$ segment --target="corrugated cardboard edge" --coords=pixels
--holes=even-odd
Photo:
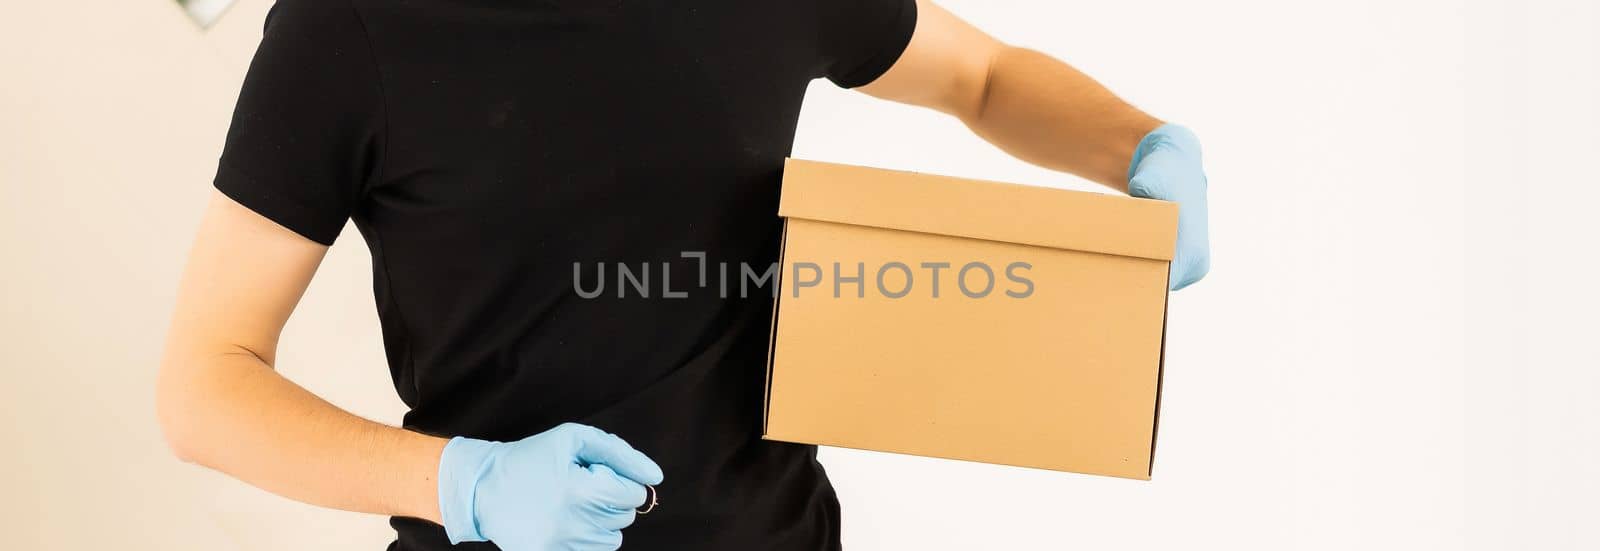
[[[782,281],[787,244],[788,221],[784,220],[780,238],[777,270],[774,279],[774,291],[771,321],[769,332],[769,346],[762,414],[762,427],[761,436],[763,440],[768,439],[767,435],[775,360],[776,344],[776,332],[778,325],[778,318],[782,295]]]
[[[1135,481],[1150,481],[1147,476],[1134,474],[1091,470],[1077,470],[1028,465],[985,459],[981,460],[932,454],[889,451],[878,449],[870,449],[821,440],[805,439],[775,439],[764,437],[762,439],[794,443],[864,451],[875,453],[884,453],[910,457],[914,457],[990,465],[1058,473],[1065,473],[1096,476]]]
[[[1161,411],[1161,403],[1164,392],[1165,354],[1166,350],[1168,317],[1170,309],[1170,298],[1171,294],[1169,290],[1165,295],[1163,306],[1161,349],[1158,364],[1156,386],[1156,392],[1150,450],[1145,480],[1149,480],[1153,477]],[[1168,279],[1170,282],[1171,267],[1169,262],[1168,269]]]

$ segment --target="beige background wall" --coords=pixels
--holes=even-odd
[[[303,507],[176,461],[167,454],[153,418],[153,378],[178,273],[204,201],[240,81],[258,39],[269,0],[242,0],[213,27],[202,33],[172,0],[2,1],[0,7],[0,176],[0,262],[6,266],[0,313],[0,362],[7,380],[0,389],[0,520],[8,549],[241,549],[380,549],[392,537],[383,519]],[[286,333],[284,372],[347,408],[393,422],[402,410],[387,381],[372,305],[365,248],[354,238],[336,246]]]
[[[1160,443],[1150,484],[828,448],[821,454],[844,502],[844,542],[853,550],[1122,549],[1482,549],[1597,550],[1595,495],[1600,495],[1600,369],[1593,368],[1594,312],[1600,310],[1593,209],[1600,201],[1594,158],[1600,147],[1600,5],[1590,0],[1097,1],[949,0],[944,4],[995,34],[1069,59],[1141,105],[1194,127],[1206,143],[1215,259],[1211,277],[1172,298]],[[0,548],[36,550],[378,550],[391,536],[381,519],[296,505],[167,456],[153,419],[153,376],[177,274],[206,194],[239,83],[269,0],[244,0],[204,34],[169,0],[0,0],[0,532]],[[302,384],[357,413],[393,423],[401,412],[383,365],[364,246],[347,231],[321,270],[284,336],[280,369]],[[1068,187],[1084,184],[1011,161],[948,120],[822,86],[808,96],[795,153],[809,158]]]

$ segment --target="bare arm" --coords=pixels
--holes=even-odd
[[[1075,174],[1126,193],[1129,163],[1140,139],[1162,123],[1121,100],[1096,81],[1068,65],[1039,52],[1005,45],[928,0],[918,0],[918,22],[911,43],[893,68],[861,91],[880,98],[932,108],[959,118],[980,136],[1020,159],[1047,168]]]
[[[322,400],[274,371],[276,345],[282,328],[328,249],[268,220],[214,191],[180,286],[158,383],[158,415],[168,442],[179,458],[221,471],[268,491],[310,504],[360,512],[415,517],[439,522],[436,469],[446,440],[391,427],[357,417]]]

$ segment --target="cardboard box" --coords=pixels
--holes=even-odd
[[[780,210],[785,226],[768,370],[764,438],[769,439],[1142,479],[1149,479],[1158,417],[1168,271],[1176,239],[1177,205],[1120,196],[952,178],[790,159],[786,164]]]

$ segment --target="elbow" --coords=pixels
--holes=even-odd
[[[176,436],[174,432],[163,423],[163,428],[165,439],[170,453],[177,459],[182,462],[190,464],[201,464],[194,452],[193,446],[188,440],[180,436]]]
[[[181,461],[218,469],[218,462],[227,460],[233,431],[230,425],[236,399],[231,391],[250,384],[241,377],[244,372],[229,363],[242,357],[241,353],[206,343],[183,344],[184,339],[177,338],[178,345],[169,344],[160,366],[155,393],[155,413],[165,442],[170,452]],[[246,351],[251,361],[263,361],[260,356],[241,347],[235,347]]]
[[[184,463],[196,465],[201,464],[194,454],[178,439],[176,439],[169,435],[167,439],[169,450],[173,457]]]
[[[170,453],[179,460],[188,463],[197,463],[195,448],[187,414],[179,404],[179,400],[171,395],[172,391],[162,388],[157,391],[157,416],[163,437]]]
[[[181,369],[175,366],[170,358],[164,361],[160,369],[155,399],[157,420],[169,452],[178,459],[186,463],[198,463],[198,417],[197,406],[192,396],[194,385],[184,380]]]

